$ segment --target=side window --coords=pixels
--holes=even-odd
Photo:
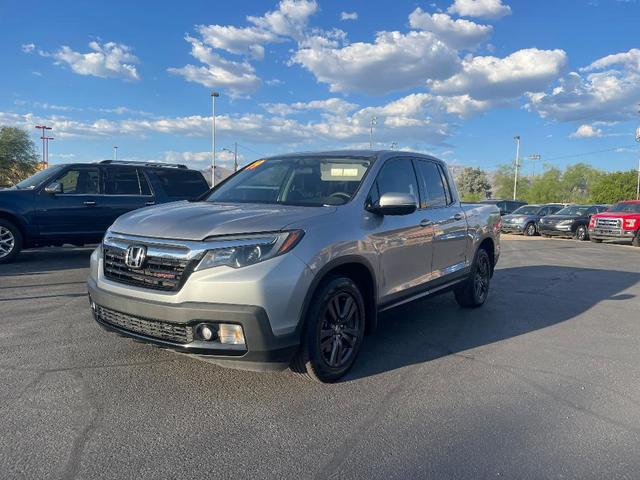
[[[504,214],[509,212],[509,211],[507,207],[507,202],[499,202],[495,205],[499,208],[501,214]]]
[[[588,216],[593,215],[599,212],[597,207],[591,207],[587,210],[586,215]]]
[[[369,195],[369,202],[373,204],[377,203],[382,195],[386,193],[404,193],[413,195],[417,202],[419,201],[418,188],[415,173],[410,159],[400,158],[388,160],[382,168],[373,186]]]
[[[557,212],[563,208],[564,207],[557,206],[553,206],[548,208],[548,214],[553,214]]]
[[[69,170],[55,180],[62,185],[61,194],[90,195],[99,193],[99,173],[98,168],[80,168]]]
[[[153,169],[153,173],[160,183],[168,197],[189,198],[194,198],[200,196],[209,189],[207,182],[200,172],[183,169],[164,168],[160,169]]]
[[[444,168],[442,165],[439,165],[438,168],[440,171],[445,192],[446,201],[447,205],[451,204],[453,201],[453,197],[451,191],[450,186],[448,182],[448,178]]]
[[[144,173],[141,169],[137,169],[137,174],[140,187],[141,193],[144,196],[151,196],[152,194],[150,186]]]
[[[141,195],[141,184],[137,169],[128,167],[109,167],[106,169],[105,188],[105,194],[110,195]]]
[[[440,170],[436,164],[432,162],[423,160],[418,160],[416,164],[419,170],[425,194],[425,198],[422,207],[425,208],[442,207],[448,204],[442,177]]]

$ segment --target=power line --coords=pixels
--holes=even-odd
[[[547,161],[565,159],[569,158],[573,158],[601,153],[604,153],[617,150],[621,148],[630,148],[636,146],[633,144],[628,144],[630,145],[619,146],[607,149],[600,150],[580,153],[576,154],[567,155],[552,157],[547,157]]]
[[[242,148],[253,153],[258,155],[262,157],[266,157],[267,155],[263,153],[259,152],[256,151],[244,145],[238,143],[237,146]]]

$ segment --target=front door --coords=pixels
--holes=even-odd
[[[381,278],[379,292],[381,304],[390,302],[418,288],[428,280],[430,274],[431,250],[426,229],[420,225],[421,214],[417,211],[411,214],[395,216],[391,215],[380,216],[367,212],[365,221],[371,232],[369,237],[379,254]],[[411,158],[396,158],[387,160],[378,175],[371,189],[368,202],[375,203],[384,193],[400,193],[411,194],[419,203],[419,192],[417,180]]]
[[[53,182],[59,183],[62,188],[61,193],[49,194],[42,189],[37,195],[37,222],[41,236],[53,239],[75,239],[82,240],[99,237],[102,233],[101,213],[99,205],[100,193],[100,185],[99,170],[97,166],[75,166],[63,171]]]

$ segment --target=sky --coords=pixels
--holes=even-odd
[[[119,159],[179,162],[205,169],[211,158],[211,90],[221,92],[215,103],[218,160],[229,166],[236,141],[241,165],[262,156],[287,152],[369,147],[372,117],[376,117],[373,133],[374,149],[394,148],[430,153],[453,164],[490,170],[515,159],[514,135],[520,135],[523,172],[541,171],[544,164],[561,167],[581,161],[606,170],[628,170],[637,166],[640,146],[635,140],[640,98],[640,0],[451,0],[431,2],[403,1],[330,0],[133,2],[129,1],[90,2],[68,1],[41,3],[0,0],[0,58],[5,67],[0,79],[0,124],[27,128],[40,149],[38,124],[51,125],[50,163],[85,162],[111,158],[116,144]],[[537,165],[526,157],[539,153]]]

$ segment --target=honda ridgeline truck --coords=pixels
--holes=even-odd
[[[88,289],[94,319],[107,330],[226,366],[257,370],[292,369],[322,382],[336,381],[351,368],[361,347],[365,333],[375,331],[379,311],[451,289],[462,308],[480,307],[487,299],[491,277],[500,253],[500,210],[493,205],[461,205],[455,185],[444,163],[430,156],[398,151],[344,151],[285,155],[255,161],[214,188],[197,201],[182,201],[146,208],[122,216],[109,228],[100,246],[92,253]]]
[[[625,242],[630,242],[635,246],[640,247],[640,200],[630,200],[616,203],[605,212],[592,216],[589,225],[589,236],[592,242],[600,243],[604,240],[613,240]]]

